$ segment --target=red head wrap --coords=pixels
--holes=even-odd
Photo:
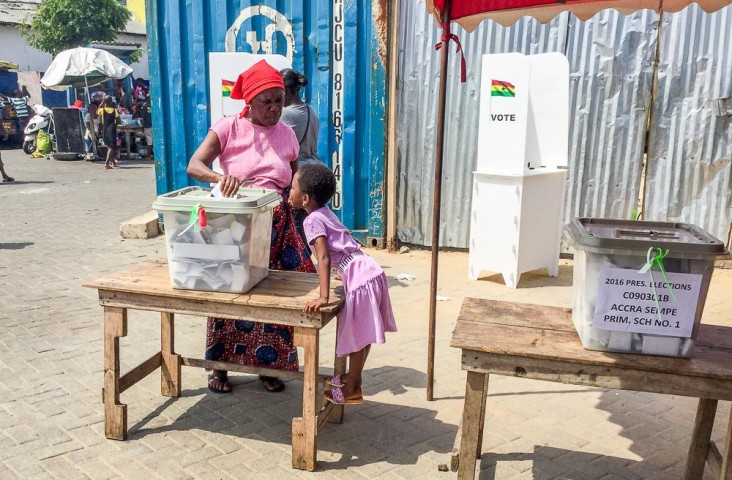
[[[239,75],[230,95],[231,99],[242,99],[246,101],[246,106],[239,117],[245,117],[249,112],[252,99],[260,93],[271,88],[279,88],[284,90],[284,84],[282,76],[279,71],[268,64],[265,60],[261,60]]]

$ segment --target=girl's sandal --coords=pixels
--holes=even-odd
[[[324,392],[324,396],[325,400],[330,402],[336,405],[357,404],[363,404],[363,396],[346,399],[344,395],[341,387],[334,386],[328,391]]]
[[[346,383],[342,381],[341,375],[334,375],[334,376],[326,378],[324,381],[325,384],[328,385],[342,388],[344,385]]]

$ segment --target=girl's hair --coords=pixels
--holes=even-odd
[[[328,203],[334,194],[336,189],[336,180],[334,174],[329,168],[322,164],[306,164],[299,168],[297,172],[300,189],[303,194],[308,194],[321,207]]]
[[[287,68],[280,71],[282,75],[285,88],[298,92],[301,87],[305,87],[308,83],[308,79],[304,75],[299,72],[291,68]]]

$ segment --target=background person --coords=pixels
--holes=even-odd
[[[0,151],[0,173],[2,176],[2,183],[13,182],[15,179],[11,177],[5,172],[4,168],[4,164],[2,160],[2,155]]]
[[[133,100],[136,104],[139,101],[144,101],[148,94],[149,90],[145,84],[144,80],[141,78],[137,78],[135,81],[135,88],[133,92]]]
[[[111,169],[119,165],[116,158],[117,148],[117,126],[120,120],[118,112],[114,105],[113,97],[109,96],[105,96],[103,101],[97,113],[100,118],[101,136],[107,149],[105,163],[105,169]]]
[[[143,133],[146,143],[150,149],[150,155],[153,156],[153,141],[152,128],[151,105],[149,93],[148,91],[144,100],[142,101],[138,101],[133,118],[138,118],[142,119]]]
[[[214,124],[201,144],[189,161],[187,173],[199,181],[220,184],[222,195],[232,197],[244,181],[250,181],[254,187],[276,189],[282,196],[282,201],[273,211],[273,219],[269,265],[271,269],[307,272],[315,272],[315,268],[294,226],[291,207],[283,195],[297,169],[298,141],[292,129],[280,121],[285,95],[282,75],[262,59],[239,76],[229,98],[246,100],[246,106],[240,114],[223,118]],[[299,367],[296,349],[292,341],[293,328],[286,326],[208,318],[205,359],[292,371],[297,371]],[[229,393],[231,389],[226,370],[212,370],[209,378],[208,388],[215,393]],[[259,376],[263,384],[270,393],[284,390],[285,384],[277,377]],[[210,167],[217,156],[224,174],[213,171]]]
[[[279,72],[282,74],[285,87],[285,101],[281,121],[292,128],[297,138],[300,149],[298,159],[298,166],[313,163],[322,163],[318,157],[317,153],[319,130],[319,121],[316,112],[301,99],[301,88],[308,84],[307,78],[296,70],[290,69],[284,69]]]
[[[319,122],[316,112],[301,99],[301,89],[308,84],[307,78],[297,70],[287,68],[280,71],[285,87],[285,106],[282,113],[281,121],[293,129],[297,137],[300,150],[298,157],[298,166],[315,163],[322,164],[317,155],[319,128]],[[303,221],[307,214],[304,210],[297,209],[294,214],[296,230],[310,252],[310,248],[303,229]]]
[[[94,153],[94,147],[91,143],[99,139],[97,136],[100,129],[100,119],[98,112],[100,106],[100,102],[96,100],[92,100],[84,118],[86,129],[84,139],[87,153]]]

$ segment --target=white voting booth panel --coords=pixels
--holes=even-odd
[[[566,57],[557,53],[528,56],[513,54],[483,55],[477,165],[474,173],[470,236],[469,277],[476,280],[483,270],[501,273],[507,286],[515,289],[523,272],[545,268],[551,276],[557,276],[562,217],[568,158],[568,63]]]
[[[264,60],[277,70],[281,70],[285,68],[291,68],[291,61],[282,55],[272,54],[253,54],[241,52],[214,52],[209,54],[209,85],[211,121],[211,126],[223,117],[240,113],[245,105],[245,101],[232,99],[226,93],[228,85],[233,85],[240,74],[259,61]],[[216,158],[213,168],[216,172],[223,173]]]

